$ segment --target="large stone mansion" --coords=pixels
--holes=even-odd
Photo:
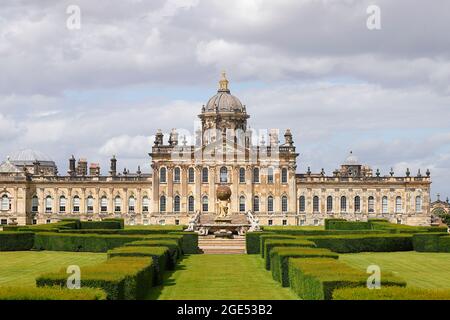
[[[151,151],[152,173],[117,171],[117,160],[112,156],[109,172],[103,175],[98,164],[90,164],[84,159],[77,160],[72,156],[69,160],[68,174],[60,175],[54,161],[40,152],[29,150],[20,151],[7,158],[0,166],[0,214],[1,224],[38,224],[54,222],[67,217],[77,217],[88,220],[99,220],[106,217],[124,217],[127,224],[187,224],[190,218],[197,212],[213,214],[217,212],[216,188],[223,183],[231,187],[230,214],[239,215],[250,210],[259,220],[262,225],[322,225],[325,218],[338,217],[350,220],[365,220],[369,218],[386,218],[392,222],[413,225],[427,225],[431,224],[430,205],[430,172],[411,174],[408,169],[404,176],[395,176],[392,171],[386,176],[360,163],[354,155],[350,154],[343,164],[330,175],[308,171],[303,173],[296,173],[297,154],[290,129],[284,131],[282,144],[277,130],[269,130],[268,135],[254,139],[255,133],[247,127],[248,114],[245,106],[229,90],[224,73],[219,83],[219,90],[201,109],[200,115],[201,127],[195,133],[192,145],[188,145],[185,137],[180,137],[174,129],[166,140],[162,132],[158,131]]]

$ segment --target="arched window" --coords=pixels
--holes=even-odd
[[[244,196],[240,196],[239,201],[239,211],[241,212],[245,212],[246,208],[245,207],[246,203],[245,202],[245,198]]]
[[[354,209],[355,213],[360,213],[361,211],[361,203],[360,198],[359,196],[355,196],[354,201]]]
[[[94,208],[94,200],[92,196],[88,196],[87,201],[87,211],[88,213],[92,213]]]
[[[101,200],[100,201],[100,210],[103,214],[104,213],[108,211],[108,200],[106,196],[102,196]]]
[[[166,183],[167,181],[167,169],[165,167],[161,167],[160,170],[160,183]]]
[[[142,202],[142,211],[145,212],[149,212],[149,208],[150,204],[149,198],[146,196],[144,196]]]
[[[382,199],[382,213],[388,213],[388,198],[387,196],[383,196]]]
[[[328,196],[327,199],[327,212],[330,213],[333,211],[333,200],[332,196]]]
[[[342,213],[348,212],[347,211],[347,198],[344,196],[342,196],[340,202],[340,208]]]
[[[208,183],[208,168],[204,167],[202,170],[202,183]]]
[[[370,213],[374,213],[375,209],[375,201],[373,196],[369,196],[368,201],[368,212]]]
[[[193,196],[189,196],[188,201],[188,210],[189,212],[193,212],[195,209],[195,205],[194,198]]]
[[[120,196],[116,196],[114,200],[114,211],[117,212],[121,212],[122,201],[121,200]]]
[[[66,210],[66,204],[67,202],[65,196],[61,195],[63,196],[60,196],[59,203],[59,211],[60,213],[64,213]]]
[[[415,201],[415,211],[418,212],[422,212],[422,197],[420,196],[416,196]]]
[[[245,183],[245,168],[241,167],[239,170],[239,183]]]
[[[47,213],[51,213],[52,211],[53,201],[51,200],[53,200],[51,196],[49,194],[45,199],[45,212]]]
[[[221,167],[220,170],[220,181],[221,183],[225,183],[228,182],[228,172],[226,167]]]
[[[259,183],[260,181],[260,177],[259,168],[254,168],[253,171],[253,182],[255,183]]]
[[[274,171],[272,167],[269,167],[268,170],[267,179],[267,183],[269,184],[273,184],[274,182]]]
[[[208,198],[207,196],[203,196],[202,201],[202,211],[204,212],[208,212]]]
[[[299,211],[301,212],[305,212],[306,209],[305,196],[300,196],[299,199]]]
[[[195,181],[195,173],[194,168],[190,167],[188,170],[188,183],[194,183]]]
[[[319,198],[318,196],[314,196],[313,199],[313,212],[317,213],[318,211],[319,213]]]
[[[267,200],[267,211],[269,212],[273,212],[274,210],[274,203],[273,199],[274,200],[273,196],[269,196]]]
[[[10,210],[10,202],[9,198],[6,194],[2,196],[1,203],[1,210],[4,211]]]
[[[287,183],[288,181],[288,172],[286,168],[282,168],[281,175],[281,183]]]
[[[259,209],[260,205],[259,207],[260,201],[259,203],[259,198],[258,196],[254,196],[253,201],[253,211],[255,212],[259,212]]]
[[[181,178],[180,177],[181,173],[180,175],[180,169],[179,167],[175,167],[174,170],[174,175],[173,179],[174,183],[179,183]]]
[[[160,197],[160,212],[165,212],[166,210],[166,198],[164,195]]]
[[[74,196],[73,201],[73,212],[74,212],[78,213],[80,210],[80,200],[79,196],[75,195],[77,196]]]
[[[282,196],[281,201],[282,208],[282,212],[287,212],[288,210],[288,200],[287,196]]]
[[[174,212],[180,212],[180,196],[176,195],[174,198]]]
[[[131,213],[135,212],[135,208],[136,202],[135,198],[132,196],[130,196],[128,202],[128,212],[132,212]]]
[[[31,211],[33,212],[37,212],[38,210],[39,203],[38,198],[35,194],[32,198],[32,207]]]
[[[402,198],[399,196],[397,196],[395,202],[395,212],[397,213],[401,213],[402,211]]]

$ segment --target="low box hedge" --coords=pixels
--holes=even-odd
[[[276,280],[281,283],[283,287],[289,287],[289,277],[288,262],[290,258],[323,258],[338,259],[338,255],[334,253],[327,249],[313,248],[278,247],[274,247],[270,254],[270,268],[272,272],[272,277]]]
[[[111,259],[117,257],[149,257],[153,260],[154,272],[154,280],[155,284],[162,284],[164,272],[168,269],[173,270],[175,269],[176,261],[171,260],[170,257],[169,248],[165,247],[134,246],[124,246],[107,251],[108,259]]]
[[[386,222],[381,222],[370,220],[371,225],[373,230],[380,230],[389,231],[393,233],[415,233],[438,232],[447,232],[447,227],[431,226],[413,226],[401,224],[397,224]]]
[[[358,235],[350,234],[348,235],[339,235],[312,237],[307,237],[308,240],[312,241],[320,248],[326,248],[339,253],[375,252],[411,251],[413,250],[412,235],[408,234],[385,234],[363,235]]]
[[[181,257],[182,253],[179,243],[175,240],[138,240],[140,241],[129,242],[131,243],[126,243],[125,246],[140,247],[144,246],[151,247],[157,247],[161,246],[166,247],[169,249],[169,253],[172,260],[176,263],[177,259]]]
[[[106,218],[101,221],[103,221],[107,222],[111,221],[119,223],[120,227],[120,229],[124,229],[125,225],[124,220],[123,218]]]
[[[95,288],[67,289],[63,289],[59,287],[51,288],[53,287],[43,287],[39,288],[35,287],[0,287],[0,300],[106,300],[107,295],[103,290]]]
[[[370,222],[360,221],[348,221],[344,219],[325,219],[325,229],[328,230],[370,230],[372,229],[371,224]]]
[[[172,232],[183,232],[186,227],[187,226],[181,225],[146,225],[148,226],[140,225],[137,225],[133,226],[126,226],[124,231],[129,232],[135,234],[162,234]]]
[[[154,272],[153,260],[146,257],[115,257],[96,265],[83,267],[81,269],[81,288],[99,288],[105,291],[108,300],[132,300],[145,298],[153,284]],[[37,287],[56,286],[66,289],[68,276],[65,269],[61,269],[59,272],[46,274],[39,276],[36,280]]]
[[[368,274],[353,268],[335,259],[318,258],[290,258],[288,262],[289,278],[290,288],[301,298],[307,300],[328,300],[332,299],[334,290],[341,288],[367,287]],[[392,274],[384,272],[381,278],[381,286],[398,286],[402,287],[406,286],[405,281],[395,277]]]
[[[257,231],[259,232],[246,232],[245,237],[246,235],[246,253],[249,254],[257,254],[261,252],[260,249],[260,236],[262,235],[269,234],[273,234],[275,233],[267,232],[263,232]]]
[[[82,234],[64,233],[35,233],[35,239],[33,248],[37,250],[63,251],[80,252],[105,252],[111,249],[122,246],[127,243],[139,240],[166,240],[171,239],[181,242],[184,236],[180,235],[167,235],[163,234],[159,235],[148,235],[144,236],[115,235]]]
[[[287,235],[279,234],[264,234],[266,235],[262,235],[259,237],[260,243],[260,248],[259,250],[262,258],[266,257],[265,256],[265,247],[266,241],[271,240],[276,240],[274,239],[283,240],[293,240],[297,239],[296,236]]]
[[[35,234],[31,232],[20,232],[4,231],[0,233],[0,251],[24,251],[29,250],[33,247]]]
[[[412,238],[413,246],[414,250],[420,252],[438,252],[440,251],[439,246],[439,242],[441,237],[449,236],[448,235],[448,233],[435,233],[430,232],[426,233],[420,233],[414,234]]]
[[[267,270],[270,270],[270,265],[271,257],[270,253],[273,248],[276,247],[307,247],[312,248],[316,247],[315,243],[314,242],[303,239],[297,239],[293,238],[295,239],[269,239],[265,241],[264,248],[264,252],[265,266]]]
[[[122,229],[122,226],[120,221],[108,221],[104,220],[106,221],[81,221],[80,225],[80,229],[113,229],[118,230]]]
[[[439,252],[450,252],[450,236],[439,237]]]
[[[167,236],[181,236],[181,248],[183,253],[186,254],[196,254],[199,252],[198,241],[198,234],[195,232],[190,232],[185,231],[181,232],[171,232],[167,233]],[[150,235],[153,237],[159,236],[157,235]],[[160,235],[163,236],[165,235]]]
[[[424,289],[411,287],[405,287],[392,286],[390,287],[383,287],[380,289],[356,288],[343,288],[334,290],[333,295],[333,300],[450,300],[450,289]]]

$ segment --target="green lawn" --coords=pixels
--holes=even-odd
[[[340,255],[339,259],[353,266],[366,270],[367,266],[374,264],[379,265],[381,269],[381,275],[383,274],[383,270],[392,272],[406,281],[408,286],[413,286],[423,288],[450,288],[450,276],[448,271],[450,270],[450,253],[423,253],[410,251],[412,252],[396,252],[382,253],[372,252],[352,254],[344,254]]]
[[[259,255],[244,255],[191,255],[187,256],[179,263],[177,268],[174,272],[167,274],[163,286],[153,288],[151,293],[148,299],[175,300],[204,300],[208,299],[217,300],[241,299],[256,300],[264,299],[277,300],[285,300],[298,299],[294,293],[288,288],[282,288],[280,284],[272,279],[271,273],[264,268],[263,261]]]
[[[15,251],[13,252],[0,252],[0,286],[4,285],[15,286],[34,286],[36,277],[43,273],[57,271],[70,265],[77,265],[81,267],[88,265],[95,264],[106,260],[106,253],[65,252],[45,251]]]

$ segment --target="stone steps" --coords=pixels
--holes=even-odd
[[[246,252],[245,238],[239,237],[231,239],[227,239],[208,237],[199,237],[199,247],[202,253],[207,254],[245,254]]]

